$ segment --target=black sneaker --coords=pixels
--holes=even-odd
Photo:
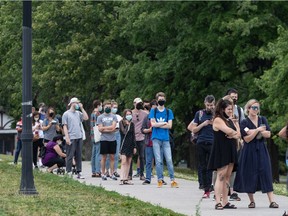
[[[133,177],[140,177],[140,173],[136,173],[138,174],[133,175]]]
[[[120,177],[120,176],[116,171],[113,173],[115,177]]]
[[[150,184],[150,181],[146,180],[142,183],[142,185],[146,185]]]
[[[241,201],[241,199],[238,195],[237,193],[234,193],[230,195],[229,201]]]
[[[163,179],[162,182],[162,184],[165,185],[167,185],[167,181],[166,183]]]

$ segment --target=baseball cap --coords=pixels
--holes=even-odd
[[[136,104],[142,102],[143,102],[141,98],[135,98],[134,100],[134,104],[135,102]]]
[[[74,97],[72,99],[71,97],[70,103],[67,105],[69,106],[73,103],[79,103],[80,101],[78,98]]]

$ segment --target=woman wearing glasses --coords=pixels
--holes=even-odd
[[[250,201],[248,208],[255,208],[256,206],[253,194],[257,191],[262,191],[262,193],[267,193],[270,204],[269,203],[269,208],[278,208],[279,206],[274,200],[272,179],[272,175],[270,159],[269,153],[265,144],[265,138],[270,138],[271,134],[269,125],[266,118],[260,115],[260,103],[254,99],[250,99],[245,106],[245,114],[249,116],[241,122],[240,127],[241,135],[244,141],[244,145],[239,159],[239,165],[237,170],[236,177],[234,185],[234,191],[240,192],[247,193]]]

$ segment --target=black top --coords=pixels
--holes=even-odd
[[[229,164],[229,163],[233,163],[236,164],[238,159],[237,158],[237,140],[228,138],[224,132],[219,130],[220,131],[213,131],[214,133],[214,143],[213,143],[209,161],[208,165],[208,169],[216,170]],[[227,125],[231,128],[236,131],[236,128],[234,124],[231,119],[227,119]],[[235,170],[235,166],[234,164],[234,168]]]
[[[134,156],[133,155],[133,151],[136,146],[135,131],[134,123],[132,122],[130,122],[130,126],[125,123],[124,124],[124,120],[121,120],[119,124],[121,137],[120,153],[121,155],[125,155],[128,157]]]

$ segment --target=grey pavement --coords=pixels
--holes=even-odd
[[[241,201],[232,201],[231,203],[236,205],[238,209],[233,209],[215,210],[215,201],[212,200],[213,192],[209,199],[201,199],[204,192],[198,189],[198,182],[180,179],[175,179],[179,184],[179,188],[171,188],[169,178],[165,176],[165,181],[169,184],[161,188],[157,188],[157,181],[156,176],[152,179],[152,183],[149,185],[142,185],[142,181],[137,178],[133,178],[134,185],[119,185],[120,181],[118,179],[117,181],[110,179],[106,181],[102,181],[101,178],[91,178],[91,169],[90,162],[84,162],[82,163],[83,169],[82,173],[85,177],[85,179],[76,179],[79,181],[91,185],[100,186],[104,188],[108,191],[115,191],[122,195],[129,196],[156,205],[173,210],[174,211],[185,215],[202,216],[258,216],[282,216],[285,210],[288,211],[288,197],[275,195],[275,201],[281,206],[277,209],[270,209],[267,195],[260,192],[255,193],[255,197],[256,209],[248,209],[249,200],[247,194],[239,194]]]

